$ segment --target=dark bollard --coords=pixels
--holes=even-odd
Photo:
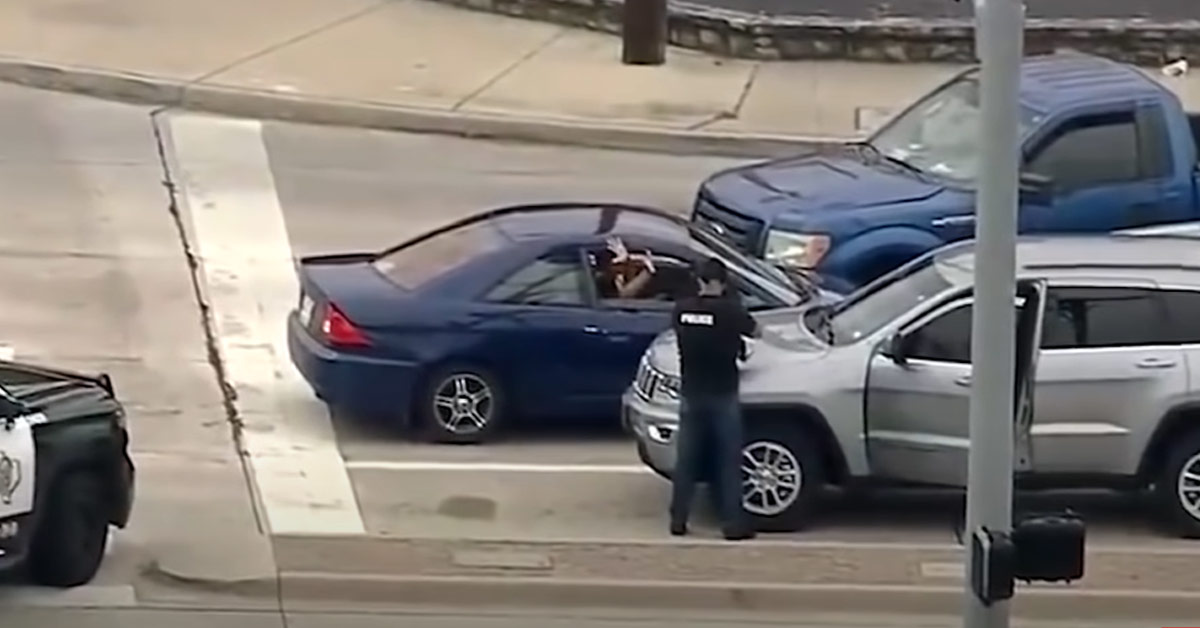
[[[622,45],[622,63],[632,65],[662,65],[665,61],[667,34],[667,0],[625,0],[623,7]]]

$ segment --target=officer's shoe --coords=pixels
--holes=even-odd
[[[688,533],[688,527],[686,523],[678,522],[672,522],[669,529],[671,536],[686,536]]]
[[[756,531],[749,527],[741,527],[743,528],[727,529],[724,532],[724,539],[731,541],[735,541],[750,540],[756,538]]]

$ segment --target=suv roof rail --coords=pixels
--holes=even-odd
[[[1183,263],[1140,263],[1076,262],[1064,263],[1037,263],[1027,264],[1022,267],[1029,270],[1072,269],[1100,269],[1123,270],[1172,270],[1200,272],[1200,265],[1195,265]]]

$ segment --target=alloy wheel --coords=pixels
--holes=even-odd
[[[448,432],[457,435],[462,435],[478,433],[486,428],[492,419],[494,411],[494,395],[488,383],[480,376],[469,373],[458,373],[446,378],[435,392],[433,400],[433,412],[439,425]]]
[[[1182,465],[1177,482],[1177,491],[1180,504],[1187,513],[1196,520],[1200,521],[1200,452],[1191,457]]]
[[[742,454],[742,497],[744,510],[752,514],[765,517],[777,516],[791,507],[799,496],[803,485],[803,471],[794,453],[780,443],[769,441],[756,441],[744,446]]]

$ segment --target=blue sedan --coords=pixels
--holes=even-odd
[[[752,310],[796,306],[821,293],[810,281],[741,254],[704,229],[667,213],[644,207],[581,203],[506,207],[461,220],[384,251],[304,257],[298,265],[301,294],[287,324],[291,359],[318,396],[331,406],[358,415],[400,420],[429,440],[439,442],[481,442],[494,435],[499,427],[511,419],[619,418],[621,394],[635,374],[638,361],[653,338],[668,327],[673,299],[691,284],[689,266],[704,255],[724,258],[746,305]],[[635,296],[603,290],[600,265],[610,260],[613,241],[651,260],[654,278]]]

